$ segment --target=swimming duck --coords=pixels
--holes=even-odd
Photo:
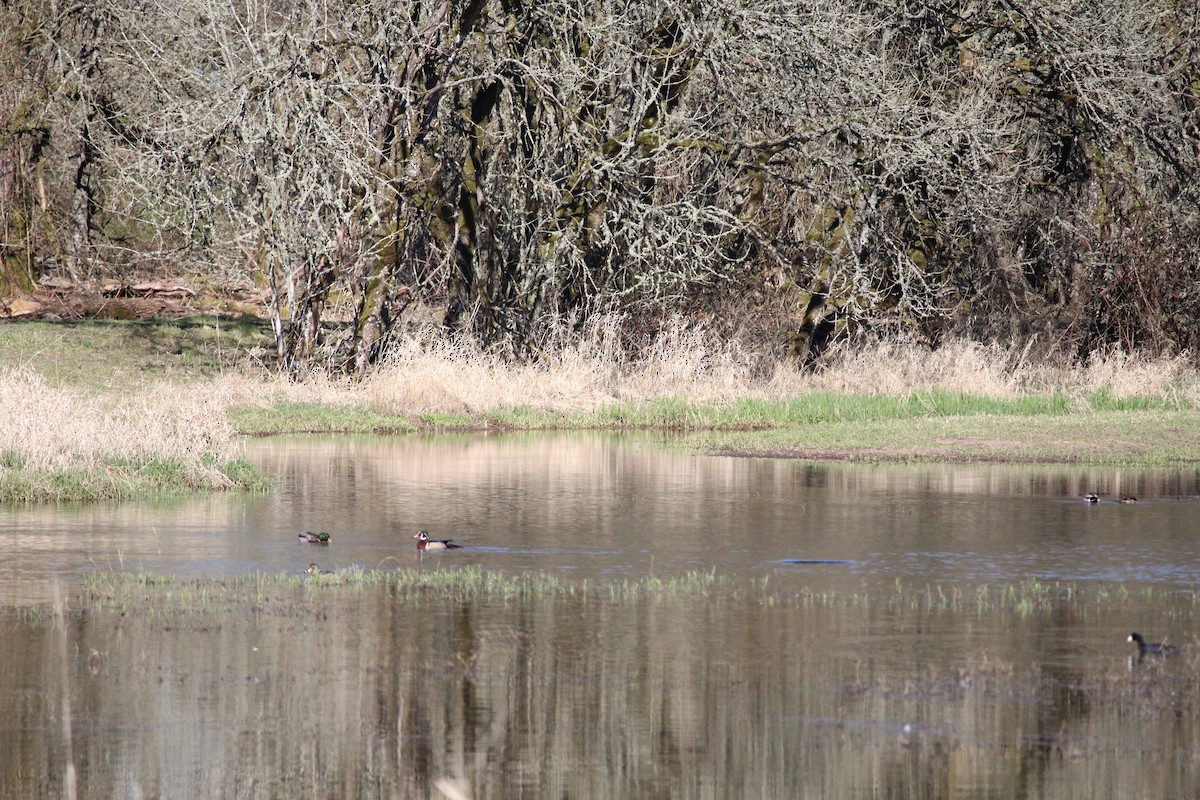
[[[1170,656],[1177,655],[1181,652],[1180,649],[1174,646],[1161,643],[1146,643],[1140,634],[1135,632],[1128,635],[1127,642],[1136,642],[1140,656],[1152,655],[1159,656]]]
[[[311,563],[305,571],[305,573],[313,576],[334,574],[334,571],[322,569],[315,563]]]
[[[1121,495],[1119,499],[1119,503],[1124,504],[1132,504],[1137,503],[1137,497],[1130,495]]]
[[[1100,498],[1097,494],[1093,493],[1089,493],[1084,496],[1084,501],[1090,504],[1097,504]]]
[[[299,541],[311,543],[327,544],[332,541],[330,533],[324,532],[315,532],[307,531],[299,534],[298,537]]]
[[[414,537],[417,541],[417,546],[419,551],[433,550],[452,549],[461,548],[461,545],[455,544],[449,540],[436,540],[430,539],[428,531],[422,529],[417,532]]]

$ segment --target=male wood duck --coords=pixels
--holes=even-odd
[[[433,550],[454,549],[463,547],[448,540],[436,540],[430,539],[428,531],[422,529],[417,532],[414,537],[417,541],[417,547],[419,551]]]
[[[1141,635],[1135,632],[1130,634],[1127,639],[1128,642],[1136,642],[1140,656],[1145,656],[1149,655],[1158,656],[1172,656],[1177,655],[1181,652],[1180,649],[1174,646],[1161,643],[1147,643]]]
[[[298,537],[299,541],[311,543],[327,544],[332,541],[330,533],[324,532],[315,532],[307,531],[299,534]]]
[[[305,571],[305,573],[313,576],[324,575],[331,575],[335,573],[330,570],[321,569],[316,563],[311,563]]]

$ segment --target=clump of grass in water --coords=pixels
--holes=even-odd
[[[406,569],[393,571],[353,569],[318,575],[286,573],[211,579],[188,579],[148,574],[94,573],[84,581],[84,599],[94,607],[126,609],[151,604],[164,610],[205,612],[227,604],[271,602],[275,590],[320,592],[386,586],[405,599],[458,600],[507,600],[521,598],[576,596],[605,596],[620,600],[648,597],[707,596],[719,587],[737,591],[730,580],[713,572],[693,572],[670,578],[653,577],[609,582],[576,581],[550,573],[507,573],[468,567],[462,569],[416,570]]]
[[[1068,605],[1090,604],[1100,606],[1123,604],[1132,597],[1124,587],[1094,587],[1085,592],[1073,584],[1058,582],[1048,582],[1031,578],[1020,582],[1003,585],[983,584],[973,587],[945,587],[927,584],[919,588],[908,587],[898,578],[895,583],[893,591],[887,602],[897,608],[955,611],[973,611],[980,613],[1011,612],[1022,616],[1049,611]],[[1143,590],[1141,600],[1148,599],[1153,590]]]
[[[646,577],[638,580],[615,582],[608,585],[608,594],[613,599],[629,599],[637,597],[658,596],[709,596],[714,589],[730,585],[728,579],[723,576],[718,577],[715,572],[689,572],[682,576],[666,579],[653,576]]]
[[[898,610],[983,614],[1009,613],[1024,616],[1054,612],[1068,607],[1083,610],[1145,604],[1153,590],[1128,591],[1124,586],[1085,586],[1032,579],[1006,585],[950,586],[926,585],[914,587],[897,580],[892,590],[881,595],[862,592],[768,590],[768,579],[735,580],[712,571],[687,573],[671,577],[650,576],[637,579],[577,580],[551,573],[507,573],[468,567],[461,569],[342,570],[327,574],[280,573],[210,579],[187,579],[151,574],[93,573],[83,584],[84,603],[95,609],[140,610],[147,614],[216,613],[233,605],[307,602],[306,597],[315,602],[326,596],[386,587],[402,602],[509,601],[578,597],[615,602],[685,598],[716,600],[752,597],[767,606],[798,604],[809,607],[869,606],[879,603]],[[1179,599],[1193,606],[1199,602],[1194,591]]]

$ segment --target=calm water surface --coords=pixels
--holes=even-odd
[[[0,617],[0,797],[68,796],[107,797],[442,797],[437,781],[452,780],[471,797],[1169,797],[1200,793],[1196,604],[1191,595],[1200,573],[1197,473],[991,466],[860,466],[698,456],[674,450],[660,436],[565,435],[277,439],[248,442],[248,455],[279,479],[279,491],[259,497],[212,497],[175,503],[4,510],[0,520],[7,555],[0,571],[0,593],[8,605],[47,602],[56,578],[66,592],[91,570],[218,576],[299,571],[313,560],[327,569],[479,566],[605,580],[711,570],[737,581],[767,578],[772,596],[644,598],[637,600],[562,597],[467,603],[402,602],[382,588],[282,587],[286,601],[219,617],[104,612],[56,618],[15,611]],[[896,585],[967,592],[1031,578],[1065,581],[1119,600],[1067,602],[1023,613],[956,610],[895,602]],[[1185,656],[1160,663],[1131,661],[1124,636],[1133,629],[1186,646]],[[421,526],[466,548],[418,559],[412,533]],[[1137,505],[1082,503],[1088,491],[1139,496]],[[296,544],[300,530],[328,530],[335,538],[329,547]]]
[[[508,570],[562,571],[583,577],[669,575],[688,570],[714,570],[730,576],[790,576],[817,590],[889,587],[896,581],[943,584],[1016,581],[1030,577],[1189,589],[1200,576],[1199,473],[997,466],[863,466],[701,456],[675,451],[655,436],[513,434],[501,436],[265,439],[247,442],[248,455],[278,479],[281,490],[266,496],[217,496],[157,504],[9,509],[0,516],[6,556],[0,569],[0,599],[12,602],[46,601],[50,575],[69,582],[92,570],[140,570],[190,576],[302,570],[313,559],[328,568],[413,566],[417,561],[413,533],[420,527],[466,546],[452,562]],[[1089,491],[1140,496],[1136,506],[1080,501]],[[331,531],[335,546],[297,545],[296,534],[303,530]]]

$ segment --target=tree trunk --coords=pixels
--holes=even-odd
[[[99,154],[95,139],[101,122],[97,97],[102,92],[98,44],[104,33],[104,20],[96,7],[85,6],[80,10],[79,35],[76,56],[69,69],[73,74],[67,78],[77,82],[77,100],[82,106],[82,119],[76,137],[76,147],[72,188],[69,244],[67,254],[69,268],[76,278],[85,271],[92,255],[93,218],[97,207]]]
[[[36,153],[40,152],[47,136],[45,131],[6,136],[6,141],[0,140],[0,298],[34,290],[33,261],[34,221],[37,215],[37,206],[29,177],[36,169]]]

